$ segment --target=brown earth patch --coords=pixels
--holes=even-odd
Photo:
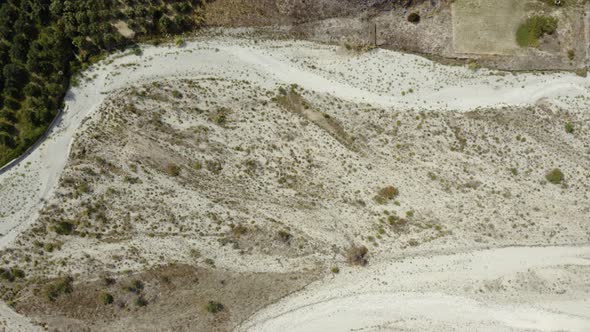
[[[53,302],[44,295],[44,290],[49,280],[27,286],[22,292],[21,298],[16,307],[17,312],[28,316],[51,330],[68,331],[123,331],[132,329],[136,331],[159,331],[163,330],[184,331],[228,331],[247,318],[257,310],[305,286],[318,277],[315,272],[291,273],[242,273],[184,265],[167,265],[139,273],[79,282],[74,281],[73,292],[61,295]],[[223,309],[216,313],[208,312],[205,307],[210,300],[223,304]],[[104,303],[103,294],[110,294],[114,301],[108,305]],[[136,290],[133,286],[138,281],[143,285]]]

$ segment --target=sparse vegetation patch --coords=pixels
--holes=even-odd
[[[210,313],[215,314],[224,310],[224,305],[218,302],[214,301],[209,301],[205,306],[205,310]]]
[[[100,298],[100,302],[105,305],[108,305],[113,303],[114,299],[112,295],[111,294],[104,292],[106,293],[101,293]]]
[[[73,290],[73,278],[69,276],[65,277],[62,277],[46,285],[45,290],[45,295],[47,299],[51,301],[55,301],[58,297],[64,294],[70,294]]]
[[[522,47],[535,47],[539,46],[539,39],[546,34],[552,34],[556,31],[558,23],[557,19],[550,16],[534,16],[529,18],[519,26],[516,35],[517,44]]]
[[[399,193],[398,189],[396,187],[392,186],[388,186],[379,190],[378,194],[374,197],[374,199],[377,203],[381,204],[385,204],[390,201],[394,199]]]

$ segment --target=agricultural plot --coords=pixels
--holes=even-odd
[[[453,38],[455,51],[459,53],[491,54],[508,55],[515,54],[520,49],[515,39],[515,34],[520,23],[526,14],[526,1],[512,0],[497,0],[493,1],[485,0],[457,0],[452,4],[453,26]]]

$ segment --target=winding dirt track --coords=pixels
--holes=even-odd
[[[181,49],[169,47],[144,47],[142,56],[118,54],[89,70],[88,76],[93,76],[92,80],[69,91],[63,115],[44,142],[16,165],[0,176],[0,248],[8,248],[14,239],[35,220],[44,201],[52,195],[68,158],[69,148],[77,132],[84,129],[84,120],[96,110],[109,92],[122,88],[160,79],[213,77],[225,79],[243,79],[260,86],[274,88],[280,85],[297,84],[305,89],[330,94],[350,101],[386,107],[407,107],[464,111],[479,107],[501,105],[532,104],[541,99],[558,102],[561,97],[587,96],[590,81],[567,73],[546,75],[523,74],[502,76],[501,83],[490,72],[483,70],[475,73],[464,67],[444,67],[419,57],[381,50],[361,55],[344,54],[336,47],[303,42],[283,41],[268,41],[256,42],[228,37],[193,41]],[[391,312],[397,312],[399,316],[420,312],[434,322],[444,322],[434,316],[433,306],[444,308],[450,316],[459,314],[463,310],[472,310],[476,316],[490,309],[476,302],[442,294],[405,292],[380,294],[369,293],[323,300],[313,307],[301,300],[293,308],[301,308],[271,319],[262,314],[254,320],[275,331],[289,321],[299,319],[301,329],[311,330],[327,326],[312,312],[324,305],[324,314],[341,320],[344,316],[357,317],[359,321],[386,321],[378,318]],[[422,87],[409,97],[378,92],[376,88],[382,80],[394,80],[397,87],[411,84]],[[564,319],[572,324],[572,330],[577,330],[581,323],[590,324],[587,316],[575,318],[558,314],[551,316],[542,311],[529,311],[525,308],[522,317],[552,317],[558,322]],[[370,314],[356,313],[343,310],[351,300],[382,304]],[[507,313],[506,309],[491,309],[490,319],[504,322],[506,326],[523,327],[527,324],[514,324],[519,312],[509,310],[513,318],[501,319]],[[0,319],[15,320],[14,315],[4,307],[0,307]],[[309,59],[329,67],[330,71],[303,65]],[[444,258],[436,257],[430,259],[428,264],[443,264]],[[463,306],[452,310],[448,304],[456,302]],[[553,264],[571,254],[565,254],[554,258]],[[404,306],[406,302],[415,304],[415,310]],[[577,254],[588,254],[588,248],[563,250],[586,250]],[[427,274],[437,279],[436,269]],[[489,271],[495,270],[496,266],[490,266]]]

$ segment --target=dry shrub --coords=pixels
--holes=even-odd
[[[366,256],[368,252],[368,250],[366,246],[362,245],[354,245],[354,244],[348,249],[347,254],[347,260],[349,264],[354,265],[361,266],[365,266],[368,262]]]
[[[176,176],[180,175],[180,167],[177,165],[173,163],[168,163],[165,168],[165,172],[169,175],[172,176]]]
[[[398,189],[393,186],[387,186],[389,187],[382,188],[374,198],[375,201],[380,204],[384,204],[396,197],[399,193]]]
[[[290,233],[286,230],[279,230],[277,234],[281,242],[289,244],[292,238],[293,237],[291,233]]]
[[[239,237],[248,233],[248,228],[245,226],[241,224],[237,224],[239,225],[231,225],[231,232],[234,236]]]

